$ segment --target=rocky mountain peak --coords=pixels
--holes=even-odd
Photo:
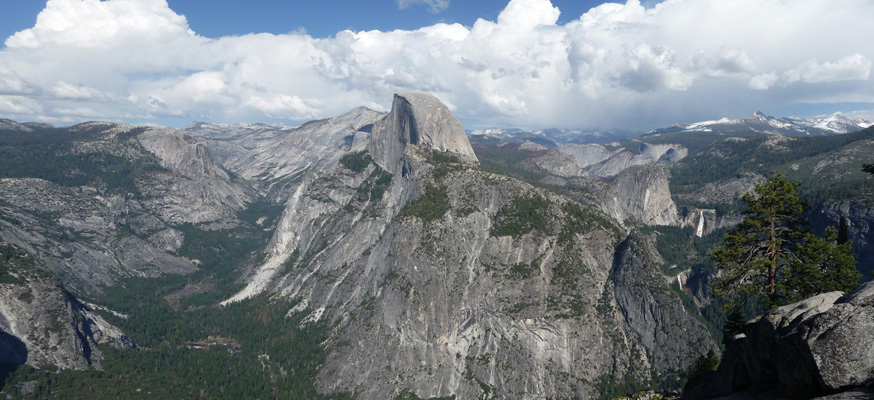
[[[16,130],[24,132],[29,132],[33,130],[30,127],[12,120],[0,118],[0,129],[11,130]]]
[[[369,149],[375,161],[388,171],[397,172],[404,149],[408,144],[457,153],[462,159],[473,162],[478,162],[463,127],[447,106],[435,97],[420,93],[399,95],[395,94],[391,111],[386,118],[378,122],[374,126]]]

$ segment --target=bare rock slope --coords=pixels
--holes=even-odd
[[[386,115],[361,106],[342,115],[329,119],[309,122],[300,126],[292,127],[277,125],[249,124],[223,124],[193,123],[184,129],[185,133],[197,139],[208,148],[215,161],[231,172],[272,193],[279,192],[287,196],[296,182],[290,183],[310,170],[323,171],[333,169],[343,152],[362,145],[367,139],[374,124]]]
[[[308,172],[293,192],[268,248],[268,260],[247,276],[248,287],[227,301],[238,301],[265,292],[290,298],[296,303],[288,315],[302,315],[304,323],[327,322],[334,327],[332,342],[337,343],[319,377],[318,387],[325,392],[353,392],[365,398],[391,398],[406,389],[422,398],[454,395],[461,399],[492,395],[508,398],[593,397],[610,390],[611,384],[627,378],[642,381],[669,376],[714,346],[703,325],[689,315],[657,267],[660,261],[646,238],[630,237],[606,214],[559,195],[480,168],[455,118],[435,99],[421,95],[396,96],[392,112],[373,126],[367,153],[347,153],[365,162],[353,164],[337,163],[333,169]]]

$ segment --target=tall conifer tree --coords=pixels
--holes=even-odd
[[[742,199],[748,207],[744,221],[724,236],[725,247],[715,249],[711,256],[717,263],[723,275],[712,285],[716,295],[727,299],[732,307],[733,300],[757,297],[769,308],[795,301],[823,292],[835,290],[850,291],[856,287],[860,274],[856,271],[850,243],[837,245],[837,231],[833,228],[827,229],[827,237],[822,239],[798,226],[805,207],[796,194],[799,184],[789,181],[781,174],[774,174],[771,178],[756,185],[753,191],[744,195]]]

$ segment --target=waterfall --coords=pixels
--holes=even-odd
[[[696,232],[696,236],[699,237],[699,238],[703,236],[704,227],[704,223],[703,210],[701,210],[699,216],[699,221]]]

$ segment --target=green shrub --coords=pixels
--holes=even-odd
[[[454,153],[446,151],[433,150],[431,153],[431,158],[433,162],[440,163],[460,163],[462,162],[458,155]]]
[[[300,325],[306,311],[286,318],[287,310],[295,304],[263,296],[224,307],[207,307],[190,311],[176,311],[168,308],[154,292],[148,292],[158,302],[146,301],[131,311],[129,320],[107,317],[127,332],[132,325],[166,327],[149,331],[152,338],[138,349],[120,350],[104,345],[99,348],[104,355],[100,370],[54,372],[22,366],[11,372],[4,385],[4,393],[18,399],[16,385],[22,382],[35,382],[35,391],[32,398],[86,398],[95,400],[125,398],[160,398],[175,399],[198,398],[233,399],[275,398],[302,399],[350,398],[348,394],[320,395],[314,385],[319,370],[333,348],[324,344],[329,335],[329,327],[324,324]],[[190,344],[210,337],[227,339],[228,345],[217,345],[199,349],[189,348]]]
[[[30,304],[34,297],[31,291],[25,291],[21,293],[20,293],[17,298],[21,301]]]
[[[619,235],[621,231],[615,225],[602,215],[596,213],[584,208],[578,204],[573,202],[567,202],[562,208],[566,216],[561,232],[559,234],[559,242],[566,243],[573,239],[575,233],[582,233],[591,230],[597,226],[610,230]]]
[[[549,225],[549,210],[550,202],[538,195],[530,197],[518,197],[500,209],[496,216],[494,225],[491,232],[491,236],[507,236],[520,237],[530,232],[535,229],[548,235],[553,233]]]
[[[340,162],[346,168],[355,172],[363,172],[371,163],[373,161],[371,156],[365,151],[360,151],[358,152],[349,153],[341,157]]]
[[[713,350],[711,348],[706,356],[700,356],[691,367],[685,381],[684,388],[688,389],[693,387],[699,383],[710,373],[716,370],[720,361]]]
[[[401,216],[411,216],[419,218],[427,222],[435,221],[441,218],[450,208],[447,188],[429,184],[426,188],[425,193],[419,198],[408,203],[401,213]]]
[[[537,267],[536,262],[532,262],[531,264],[519,263],[514,264],[510,269],[510,272],[514,275],[521,277],[528,277],[534,272],[538,270],[538,265]]]
[[[390,173],[377,166],[371,173],[365,181],[361,184],[357,190],[357,196],[359,201],[365,202],[369,200],[378,201],[382,199],[386,190],[390,187],[393,175]]]

